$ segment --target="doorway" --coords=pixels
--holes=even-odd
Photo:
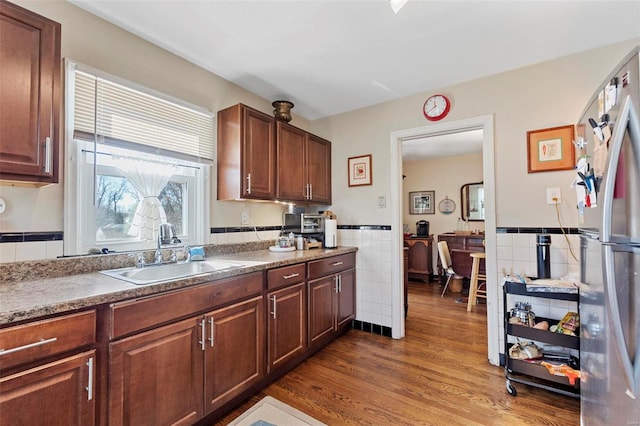
[[[392,223],[392,230],[402,230],[403,195],[402,190],[402,142],[439,135],[479,129],[483,131],[483,177],[485,193],[485,241],[487,281],[487,348],[489,362],[494,365],[499,365],[499,347],[498,288],[496,254],[496,225],[493,120],[493,114],[393,132],[390,136],[390,188]],[[392,338],[403,338],[405,333],[402,282],[402,232],[395,232],[391,242],[392,266],[392,309],[393,315]]]

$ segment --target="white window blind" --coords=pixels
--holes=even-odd
[[[174,157],[184,157],[191,160],[213,160],[214,148],[213,117],[211,113],[199,111],[117,83],[108,79],[76,69],[74,83],[74,138],[93,141],[95,134],[102,143],[120,146],[132,144],[138,145],[138,149],[160,154],[169,154]]]

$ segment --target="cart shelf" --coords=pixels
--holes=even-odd
[[[510,324],[507,303],[508,295],[518,295],[546,299],[564,300],[576,302],[576,311],[579,295],[573,293],[528,291],[525,284],[513,282],[505,282],[503,286],[504,325],[505,339],[505,366],[506,388],[509,394],[515,396],[517,392],[512,383],[519,383],[540,388],[562,394],[575,397],[580,397],[580,383],[578,378],[572,386],[567,377],[554,375],[549,372],[546,367],[535,362],[513,359],[509,357],[509,349],[512,344],[509,340],[509,336],[524,338],[576,350],[580,350],[579,330],[576,330],[577,337],[533,328],[518,324]],[[551,326],[559,321],[536,316],[536,322],[547,321]]]

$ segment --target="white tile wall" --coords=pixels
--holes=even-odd
[[[514,234],[498,233],[497,238],[497,250],[498,282],[503,283],[503,273],[530,276],[537,276],[537,261],[536,234]],[[579,255],[580,239],[578,235],[573,234],[565,236],[561,234],[551,234],[551,277],[579,280]],[[538,316],[559,320],[569,311],[576,311],[577,307],[575,302],[533,298],[525,296],[516,296],[510,295],[507,301],[507,311],[515,306],[516,302],[521,301],[531,304],[532,311]],[[504,327],[501,319],[499,325],[500,352],[504,351]],[[504,318],[503,299],[502,288],[499,293],[499,319]]]
[[[256,241],[259,240],[276,240],[280,234],[280,230],[271,230],[269,231],[247,232],[215,233],[210,235],[209,240],[209,244],[231,244]]]
[[[344,246],[354,246],[359,248],[356,257],[356,273],[357,277],[356,298],[357,307],[356,318],[361,321],[388,327],[392,327],[392,311],[391,264],[391,238],[392,234],[390,230],[346,230],[338,229],[338,244]]]
[[[53,259],[63,255],[63,241],[42,241],[38,242],[0,243],[0,263],[8,263],[20,261],[48,259]]]

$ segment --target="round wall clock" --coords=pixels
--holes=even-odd
[[[445,96],[440,94],[436,94],[429,97],[425,102],[423,106],[423,111],[425,118],[431,121],[437,121],[442,119],[447,116],[450,110],[451,105],[449,99]]]
[[[454,212],[456,207],[456,206],[455,202],[447,197],[439,202],[438,208],[441,213],[446,214],[450,214]]]

